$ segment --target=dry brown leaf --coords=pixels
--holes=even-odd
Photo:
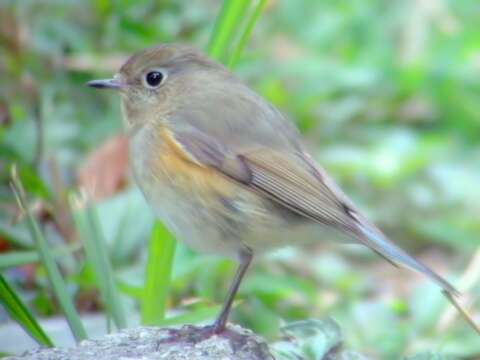
[[[122,135],[118,135],[109,139],[88,155],[85,162],[80,166],[77,176],[77,182],[80,187],[86,190],[87,194],[93,199],[100,200],[111,196],[121,189],[126,184],[128,167],[128,141],[126,137]]]

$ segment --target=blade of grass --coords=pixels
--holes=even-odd
[[[238,61],[243,50],[250,36],[255,24],[260,16],[266,4],[267,0],[258,0],[254,10],[248,19],[247,23],[244,28],[239,40],[236,44],[228,63],[229,68],[233,69]]]
[[[242,20],[247,8],[250,4],[250,0],[225,0],[215,23],[207,49],[208,54],[213,58],[220,61],[224,59],[226,50],[231,41],[239,27],[239,25]]]
[[[116,286],[111,264],[109,260],[109,255],[107,249],[107,245],[101,230],[97,213],[95,208],[93,205],[87,208],[87,215],[88,215],[91,227],[96,235],[97,241],[95,244],[101,257],[101,271],[104,273],[109,296],[107,300],[111,303],[112,311],[112,317],[118,329],[126,328],[127,323],[123,307],[121,303],[120,295]]]
[[[85,249],[87,260],[92,267],[95,278],[107,315],[107,319],[112,318],[117,328],[121,329],[126,327],[126,320],[118,291],[115,282],[111,265],[109,259],[106,242],[100,228],[97,214],[94,205],[87,204],[78,211],[74,212],[74,221],[83,243]]]
[[[33,338],[38,344],[49,347],[54,347],[53,343],[38,323],[33,315],[8,283],[4,277],[0,273],[0,301],[3,305],[6,311],[10,316],[14,320],[25,330],[27,334]]]
[[[167,298],[170,284],[173,260],[175,251],[176,243],[173,237],[162,224],[157,221],[154,225],[152,231],[149,244],[147,265],[145,271],[145,280],[144,291],[141,308],[141,320],[143,325],[158,325],[164,320],[165,316]]]
[[[208,307],[203,307],[198,309],[189,311],[184,314],[165,319],[158,325],[165,326],[170,326],[184,324],[188,323],[191,324],[197,324],[208,320],[213,319],[217,316],[221,309],[220,305]]]
[[[78,341],[87,338],[85,330],[83,326],[72,302],[64,281],[56,264],[52,254],[41,232],[38,224],[28,208],[26,198],[19,178],[14,170],[12,173],[12,188],[17,201],[21,209],[26,215],[27,222],[28,226],[37,248],[42,264],[45,268],[51,286],[74,337]]]
[[[40,257],[38,252],[34,250],[26,250],[24,251],[10,251],[4,254],[0,254],[0,271],[13,267],[33,263],[40,261]],[[69,254],[77,250],[79,248],[76,246],[56,246],[51,251],[54,257],[55,258]]]
[[[141,301],[143,300],[144,292],[144,287],[142,286],[137,286],[129,284],[120,280],[117,280],[117,285],[120,292],[126,295],[131,298],[136,300]]]
[[[32,244],[31,240],[30,235],[26,229],[22,227],[18,226],[14,226],[9,222],[0,219],[0,235],[5,239],[11,244],[23,248],[31,248],[33,244]]]
[[[109,300],[108,287],[106,284],[106,278],[104,273],[100,270],[102,261],[96,247],[95,243],[97,240],[92,228],[84,207],[82,205],[82,209],[78,211],[73,211],[73,220],[85,251],[86,261],[90,266],[93,273],[95,283],[100,293],[101,300],[103,304],[107,320],[107,331],[110,332],[110,320],[112,316],[112,310],[111,303]]]

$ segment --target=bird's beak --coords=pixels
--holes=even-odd
[[[118,75],[117,75],[110,79],[104,79],[94,80],[87,82],[87,86],[99,89],[121,89],[125,87],[125,84],[123,83]]]

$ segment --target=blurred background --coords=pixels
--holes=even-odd
[[[3,278],[58,346],[74,341],[66,329],[64,309],[28,225],[26,212],[34,217],[63,277],[66,292],[92,338],[108,331],[104,315],[112,313],[116,327],[168,323],[199,322],[212,320],[227,290],[236,265],[228,260],[198,255],[178,243],[172,260],[174,243],[160,225],[152,234],[153,215],[129,176],[125,140],[122,136],[118,98],[112,93],[99,93],[84,86],[87,80],[111,76],[130,53],[163,42],[183,42],[205,50],[217,30],[222,2],[210,0],[118,1],[0,0],[0,268]],[[403,1],[371,0],[303,1],[267,0],[233,71],[297,123],[313,155],[363,210],[396,242],[439,272],[466,293],[475,318],[480,321],[480,43],[480,3],[476,0],[411,0]],[[391,359],[433,352],[469,359],[480,358],[479,337],[451,310],[437,288],[415,273],[397,269],[364,248],[336,245],[320,241],[308,248],[282,249],[263,258],[255,264],[243,283],[231,320],[249,328],[273,342],[281,337],[280,327],[295,320],[333,318],[339,326],[344,345],[370,358]],[[18,352],[36,345],[0,307],[0,352]],[[19,210],[9,184],[13,164],[27,194],[27,212]],[[100,241],[115,288],[102,294],[102,281],[97,274],[103,263],[93,255]],[[152,318],[145,306],[161,300],[168,311]],[[18,332],[18,343],[13,344],[7,335]],[[226,43],[226,54],[235,50]],[[219,53],[217,59],[229,62]]]

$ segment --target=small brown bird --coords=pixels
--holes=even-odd
[[[224,255],[237,259],[240,264],[220,314],[210,329],[212,333],[221,333],[224,329],[235,294],[255,252],[283,246],[319,241],[325,238],[325,230],[345,235],[349,239],[367,246],[393,264],[401,265],[426,275],[450,295],[456,294],[456,290],[440,276],[389,241],[383,233],[365,218],[320,166],[315,163],[305,149],[297,130],[278,110],[240,81],[223,66],[190,47],[168,44],[147,49],[132,56],[112,79],[90,81],[88,85],[96,88],[117,89],[120,93],[124,123],[129,139],[129,150],[135,179],[157,215],[177,238],[199,251]]]

